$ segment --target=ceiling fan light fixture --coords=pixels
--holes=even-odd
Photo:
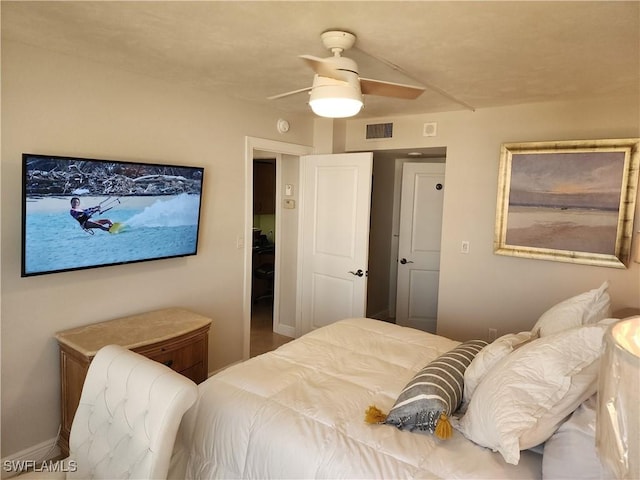
[[[318,116],[330,118],[345,118],[354,116],[359,113],[363,105],[362,101],[350,98],[320,98],[310,102],[311,109]]]
[[[350,82],[337,81],[319,76],[314,80],[314,86],[310,94],[309,104],[313,112],[318,116],[330,118],[345,118],[353,116],[359,113],[363,105],[362,95],[359,88]]]
[[[299,55],[300,59],[304,61],[315,73],[313,86],[271,96],[266,98],[273,100],[303,92],[310,91],[310,99],[309,104],[313,112],[319,116],[331,118],[344,118],[353,116],[360,112],[363,106],[363,94],[411,100],[420,96],[426,88],[422,87],[360,77],[356,62],[350,58],[342,56],[343,51],[352,47],[356,40],[356,36],[352,33],[340,30],[327,30],[320,36],[325,47],[331,51],[334,56],[322,58],[311,55]],[[400,68],[384,60],[369,55],[376,59],[401,72]]]

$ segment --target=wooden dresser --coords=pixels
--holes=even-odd
[[[166,365],[197,383],[204,381],[208,373],[208,335],[211,323],[210,319],[181,308],[170,308],[93,324],[60,332],[55,335],[60,348],[61,404],[61,429],[59,445],[64,455],[69,453],[69,436],[74,416],[78,406],[83,385],[90,364],[99,349],[108,344],[117,344]]]

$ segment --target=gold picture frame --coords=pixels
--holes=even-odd
[[[630,255],[640,160],[640,138],[575,141],[506,143],[501,146],[494,244],[495,254],[619,268],[626,268]]]

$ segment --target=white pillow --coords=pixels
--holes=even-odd
[[[515,349],[519,345],[532,339],[533,337],[532,332],[522,332],[515,334],[513,333],[504,335],[494,341],[481,350],[472,361],[465,371],[464,378],[463,405],[467,405],[475,390],[489,370],[499,361]]]
[[[599,359],[603,335],[607,327],[604,323],[574,328],[527,343],[502,359],[487,373],[471,398],[465,415],[453,424],[467,438],[480,445],[501,453],[507,463],[518,464],[520,456],[520,451],[531,448],[547,440],[555,431],[560,423],[585,400],[596,392]]]
[[[533,335],[542,337],[554,334],[564,330],[582,325],[595,323],[602,319],[610,317],[611,315],[610,297],[608,293],[608,282],[605,281],[600,287],[567,299],[555,305],[541,315],[531,331]]]

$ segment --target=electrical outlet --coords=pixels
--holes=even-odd
[[[491,342],[497,339],[497,329],[493,328],[489,328],[488,331],[488,338],[490,342]]]
[[[468,254],[470,249],[470,242],[465,240],[466,241],[462,241],[461,246],[460,252],[463,254]]]

